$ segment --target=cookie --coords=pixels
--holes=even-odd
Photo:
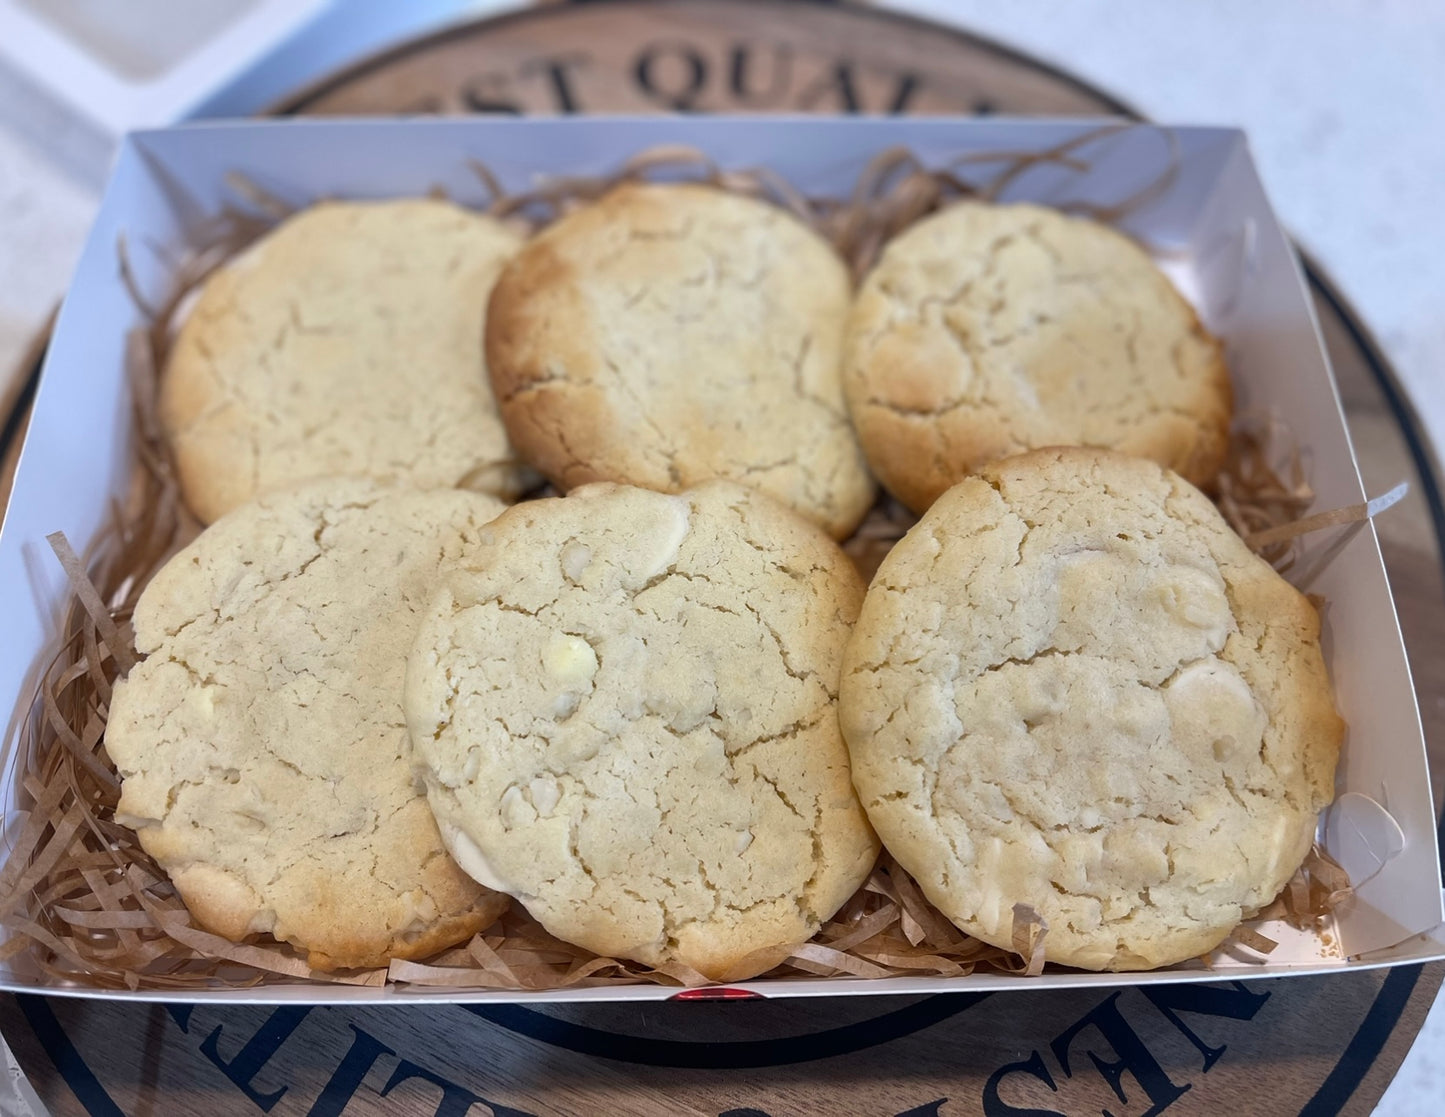
[[[713,482],[678,496],[607,484],[582,486],[567,497],[518,504],[491,524],[468,572],[452,574],[419,633],[408,667],[405,706],[414,752],[445,841],[460,865],[485,885],[514,895],[553,935],[603,955],[659,965],[680,961],[714,980],[739,980],[770,968],[815,932],[867,877],[879,849],[852,787],[834,706],[843,647],[862,596],[862,583],[835,543],[783,507],[735,483]]]
[[[841,340],[850,296],[847,270],[831,247],[794,217],[769,204],[702,186],[629,184],[562,218],[533,239],[505,269],[492,296],[487,327],[487,360],[508,433],[522,453],[563,490],[588,482],[610,480],[675,493],[715,478],[735,480],[773,496],[839,538],[847,536],[869,508],[875,488],[850,423],[840,381]]]
[[[459,491],[390,489],[355,479],[317,482],[263,498],[220,519],[165,565],[145,589],[134,614],[137,649],[147,657],[115,686],[105,745],[123,780],[117,815],[169,875],[199,925],[235,941],[260,931],[296,945],[317,969],[386,965],[387,958],[423,958],[493,923],[508,901],[478,885],[448,858],[421,790],[413,781],[402,709],[405,657],[444,566],[469,557],[485,524],[504,507],[492,497]]]
[[[885,559],[874,579],[845,658],[839,709],[858,791],[882,840],[932,901],[962,929],[991,944],[1010,947],[1014,904],[1031,904],[1047,922],[1047,959],[1092,970],[1137,970],[1168,965],[1212,950],[1240,923],[1272,900],[1309,852],[1319,811],[1330,802],[1343,724],[1334,711],[1314,606],[1249,550],[1200,491],[1153,463],[1101,450],[1041,450],[990,465],[945,493]]]
[[[1036,206],[959,202],[917,223],[891,241],[862,285],[848,322],[844,380],[851,413],[871,466],[887,489],[920,514],[947,488],[991,460],[1055,444],[1097,446],[1149,458],[1206,487],[1226,454],[1232,392],[1220,345],[1201,325],[1194,311],[1136,243],[1104,225]]]
[[[522,238],[494,220],[436,199],[357,203],[325,202],[300,211],[207,280],[178,332],[162,379],[159,410],[188,504],[204,523],[269,490],[322,476],[354,475],[422,487],[464,487],[511,499],[541,480],[512,451],[490,390],[482,350],[486,306],[495,278]]]

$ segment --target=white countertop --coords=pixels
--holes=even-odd
[[[1445,398],[1439,370],[1445,348],[1445,207],[1440,200],[1445,171],[1445,6],[1425,0],[1214,0],[1210,4],[1140,0],[1042,0],[1004,5],[993,0],[897,0],[893,7],[955,23],[1039,56],[1106,89],[1152,118],[1173,122],[1239,125],[1246,129],[1271,197],[1287,226],[1324,267],[1375,333],[1395,365],[1436,446],[1445,446]],[[0,369],[7,369],[38,330],[64,288],[99,197],[93,175],[78,170],[85,142],[11,76],[0,73]],[[1445,1113],[1445,1009],[1439,1001],[1376,1113],[1390,1117]],[[454,7],[484,11],[509,5],[458,1]]]

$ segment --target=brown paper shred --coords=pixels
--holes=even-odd
[[[1346,871],[1317,844],[1311,850],[1300,871],[1307,882],[1309,899],[1308,912],[1317,918],[1326,914],[1339,905],[1352,894],[1353,890]]]
[[[1368,501],[1314,514],[1295,521],[1259,531],[1245,537],[1245,541],[1256,550],[1290,541],[1302,535],[1336,526],[1364,521],[1395,505],[1407,495],[1409,487],[1408,482],[1402,482],[1388,492]]]
[[[102,668],[103,650],[96,629],[87,625],[82,633],[83,645],[83,656],[82,663],[75,666],[85,670],[94,689],[97,705],[108,709],[111,697],[111,686]],[[118,631],[116,638],[117,646],[126,647],[132,642],[127,635]],[[82,741],[90,734],[82,734]]]
[[[1301,866],[1286,884],[1278,896],[1251,921],[1256,923],[1272,920],[1282,920],[1299,929],[1317,928],[1352,892],[1347,873],[1316,843]],[[1262,949],[1236,932],[1232,937],[1258,950]],[[1240,929],[1258,933],[1250,927]]]
[[[44,832],[54,825],[56,811],[68,788],[60,781],[45,784],[35,781],[23,785],[33,801],[19,832],[11,840],[5,863],[0,872],[0,916],[14,908],[22,894],[18,888],[19,879],[29,870],[32,858],[19,855],[39,850]]]
[[[34,905],[37,910],[59,910],[63,904],[72,903],[86,907],[100,907],[94,896],[76,892],[76,882],[73,876],[66,875],[35,896]],[[71,866],[75,866],[82,859],[72,855]],[[108,864],[104,868],[114,868]]]
[[[46,537],[69,580],[77,599],[83,606],[105,641],[107,650],[115,659],[122,672],[127,672],[136,662],[133,652],[121,639],[116,623],[88,576],[80,559],[70,546],[63,533],[55,532]]]
[[[827,937],[827,927],[824,931],[824,943],[833,950],[845,951],[882,933],[901,917],[901,909],[890,905],[858,920],[851,930],[834,937]],[[838,924],[830,924],[831,928]]]
[[[108,906],[99,910],[79,910],[56,905],[53,909],[54,913],[70,925],[106,929],[120,929],[124,928],[145,929],[154,926],[154,919],[148,912],[115,910]]]
[[[940,955],[908,951],[890,950],[867,950],[859,954],[889,971],[889,976],[893,976],[901,971],[913,974],[930,974],[943,977],[962,977],[970,975],[974,970],[975,964],[971,962],[962,962]]]
[[[248,177],[233,170],[225,176],[226,185],[255,209],[277,221],[283,220],[295,213],[297,207],[265,189]]]
[[[1303,870],[1295,873],[1287,884],[1285,891],[1276,902],[1280,910],[1275,917],[1302,917],[1311,910],[1311,903],[1309,882]]]
[[[1016,902],[1012,911],[1013,921],[1011,939],[1014,952],[1026,961],[1025,976],[1038,976],[1042,971],[1045,959],[1044,943],[1048,930],[1048,924],[1031,905]]]
[[[900,929],[911,946],[917,946],[927,938],[927,931],[911,912],[900,907],[899,912],[899,921]]]
[[[1313,883],[1318,885],[1331,895],[1342,895],[1349,892],[1351,888],[1346,872],[1324,849],[1316,844],[1307,856],[1304,867]]]
[[[870,511],[853,535],[841,545],[865,581],[870,582],[882,561],[893,547],[918,520],[905,506],[890,495],[884,494]]]
[[[923,933],[912,945],[933,944],[934,948],[958,951],[971,944],[982,947],[963,933],[924,898],[916,883],[890,856],[886,859],[890,875],[895,884],[900,905],[903,911]]]
[[[1261,954],[1267,955],[1273,952],[1279,945],[1277,941],[1247,926],[1242,925],[1235,929],[1231,936],[1233,940]]]
[[[45,692],[44,699],[46,718],[60,743],[71,752],[77,762],[83,764],[96,779],[110,788],[119,791],[119,780],[113,771],[105,766],[93,753],[83,738],[77,736],[69,726],[54,697],[50,692]]]
[[[318,978],[330,982],[350,984],[355,982],[349,975],[336,973],[318,974],[304,960],[278,945],[255,945],[247,943],[237,943],[197,928],[192,923],[188,912],[183,909],[163,909],[146,899],[142,892],[141,903],[154,918],[156,926],[177,942],[206,957],[224,959],[249,968],[295,980]]]
[[[87,952],[74,949],[80,939],[55,935],[47,928],[28,920],[16,918],[7,924],[17,935],[45,948],[49,952],[39,958],[41,970],[64,981],[73,975],[85,979],[87,983],[113,988],[118,987],[102,965]]]
[[[123,285],[132,301],[147,319],[155,320],[161,309],[149,302],[141,290],[130,259],[129,243],[124,233],[120,233],[117,243],[118,271]]]
[[[450,989],[483,988],[502,989],[526,987],[510,976],[503,977],[488,971],[473,968],[431,965],[393,958],[386,973],[387,980],[394,983],[422,986],[439,986]]]
[[[84,809],[82,804],[72,803],[60,818],[52,822],[52,836],[37,853],[14,886],[15,894],[22,895],[36,887],[61,861],[68,852],[70,841],[83,826],[82,813]],[[15,895],[0,899],[0,912],[7,912],[13,907]]]
[[[1316,496],[1307,479],[1307,466],[1294,434],[1275,414],[1249,414],[1236,417],[1231,430],[1226,460],[1216,479],[1215,503],[1235,532],[1246,539],[1267,530],[1299,520],[1313,504]],[[1259,545],[1256,551],[1279,571],[1287,570],[1293,561],[1295,544],[1293,539]]]
[[[506,192],[498,179],[488,166],[476,159],[470,159],[466,161],[468,167],[481,183],[487,193],[489,205],[497,202],[506,197]]]
[[[1166,145],[1164,165],[1156,176],[1133,193],[1107,206],[1079,201],[1066,201],[1054,203],[1059,208],[1107,224],[1114,224],[1166,194],[1177,180],[1181,163],[1181,156],[1178,136],[1172,129],[1151,128],[1150,133],[1161,137]],[[1107,126],[1092,136],[1081,137],[1057,149],[1063,155],[1105,136],[1137,126],[1127,121],[1112,130]]]
[[[509,974],[509,969],[496,952],[493,945],[478,933],[466,946],[465,950],[458,953],[458,959],[469,958],[484,969],[502,975]],[[499,946],[504,940],[499,936],[496,940]]]
[[[1307,468],[1292,431],[1277,416],[1252,414],[1237,418],[1232,430],[1227,459],[1216,480],[1215,502],[1227,521],[1249,546],[1281,573],[1287,573],[1303,592],[1335,557],[1353,533],[1343,534],[1312,561],[1310,569],[1296,569],[1300,541],[1308,534],[1339,526],[1358,525],[1400,502],[1409,491],[1406,481],[1370,501],[1306,515],[1316,497],[1307,479]]]
[[[793,949],[787,960],[789,965],[802,970],[826,976],[842,973],[857,977],[876,978],[894,976],[894,971],[866,960],[855,953],[838,950],[816,942],[809,942]]]
[[[24,936],[16,936],[0,944],[0,963],[6,962],[20,954],[31,949],[32,945],[31,940]]]

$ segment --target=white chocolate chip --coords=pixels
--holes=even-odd
[[[471,838],[461,828],[439,819],[438,820],[445,846],[459,866],[474,880],[497,891],[515,893],[515,889],[499,876],[494,867]]]
[[[216,687],[204,685],[187,692],[185,702],[190,711],[206,719],[211,719],[215,712],[215,697]]]
[[[560,557],[561,568],[566,578],[574,584],[580,582],[592,558],[591,548],[586,545],[573,539],[563,546]]]
[[[598,660],[595,652],[587,641],[580,637],[564,633],[554,633],[543,652],[543,664],[549,678],[564,685],[575,685],[590,682],[598,668]]]
[[[561,789],[554,779],[539,777],[533,779],[528,786],[532,804],[536,810],[539,817],[549,817],[555,809],[561,797]]]
[[[499,806],[499,812],[504,825],[510,829],[528,825],[536,820],[537,812],[526,800],[520,787],[512,785],[506,789],[501,798]]]

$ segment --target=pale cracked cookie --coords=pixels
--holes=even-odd
[[[324,203],[302,210],[207,279],[176,337],[161,383],[160,416],[175,457],[186,501],[204,523],[270,489],[329,475],[353,475],[423,487],[464,487],[511,499],[541,480],[513,453],[491,392],[482,347],[487,301],[497,275],[521,244],[520,236],[494,220],[436,199]]]
[[[1203,328],[1192,309],[1137,244],[1109,227],[1037,206],[961,202],[918,222],[890,242],[853,303],[845,346],[844,381],[851,413],[870,464],[887,489],[920,514],[947,488],[988,461],[1039,447],[1062,445],[1102,446],[1153,460],[1206,487],[1222,465],[1232,402],[1229,378],[1219,343]]]
[[[1310,850],[1319,811],[1330,802],[1343,724],[1334,711],[1314,606],[1251,552],[1198,490],[1154,464],[1101,450],[1040,450],[989,466],[943,495],[884,561],[873,582],[846,655],[839,710],[859,793],[882,840],[928,896],[958,927],[992,944],[1010,947],[1014,904],[1030,904],[1047,920],[1047,959],[1089,969],[1134,970],[1168,965],[1213,949],[1238,923],[1271,901]]]
[[[533,239],[500,277],[492,298],[487,329],[487,361],[507,429],[521,452],[563,490],[591,481],[615,481],[673,493],[715,478],[736,480],[773,496],[841,539],[852,531],[873,501],[874,486],[848,416],[840,379],[841,342],[851,292],[844,264],[827,243],[792,216],[769,204],[702,186],[629,184],[562,218]]]
[[[504,507],[492,497],[459,491],[388,489],[355,479],[312,483],[264,498],[224,516],[164,566],[143,592],[134,616],[137,649],[147,657],[115,686],[105,745],[124,782],[116,818],[137,830],[142,845],[167,871],[198,924],[235,941],[261,931],[297,946],[320,969],[384,965],[390,957],[417,958],[463,940],[495,920],[507,899],[480,887],[449,859],[409,762],[402,706],[405,657],[444,568],[470,558],[485,524]]]
[[[445,840],[458,862],[484,884],[518,897],[552,934],[601,954],[657,965],[679,960],[714,980],[739,980],[770,968],[817,929],[866,878],[879,850],[853,789],[834,707],[842,650],[864,591],[850,563],[829,538],[769,499],[732,483],[714,482],[676,496],[604,483],[582,487],[567,497],[519,504],[492,523],[469,572],[452,574],[418,636],[407,670],[406,711],[414,752]]]

